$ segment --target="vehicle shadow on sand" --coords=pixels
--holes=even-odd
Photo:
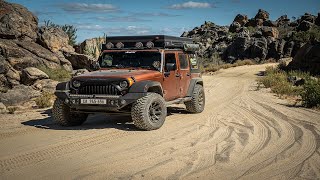
[[[125,131],[142,131],[134,126],[130,115],[115,115],[99,114],[95,114],[89,115],[85,123],[79,126],[65,127],[58,124],[53,120],[51,109],[47,109],[40,112],[41,114],[45,116],[43,119],[36,119],[23,122],[21,124],[28,126],[32,126],[37,128],[55,130],[79,130],[102,129],[106,129],[110,128],[117,129]],[[168,107],[167,112],[167,116],[170,116],[176,114],[185,114],[187,113],[184,108],[174,107]]]

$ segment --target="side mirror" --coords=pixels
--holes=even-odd
[[[99,62],[98,61],[94,61],[90,66],[91,69],[94,70],[99,70],[100,68]]]
[[[168,72],[176,70],[176,64],[174,63],[166,63],[166,69]]]

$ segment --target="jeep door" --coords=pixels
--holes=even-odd
[[[191,76],[189,62],[187,55],[181,52],[179,54],[178,52],[179,64],[178,68],[179,74],[179,95],[180,97],[184,97],[188,94],[187,93],[190,83]]]
[[[179,76],[176,54],[175,52],[169,52],[171,51],[164,53],[164,79],[163,83],[164,95],[165,100],[168,101],[173,100],[179,97],[180,95],[179,88],[180,76]],[[168,70],[168,65],[174,65],[174,67],[172,70]]]

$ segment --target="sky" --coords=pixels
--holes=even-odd
[[[66,24],[74,25],[77,29],[77,43],[81,42],[86,39],[103,36],[105,33],[107,36],[130,35],[161,34],[179,36],[185,31],[191,30],[207,21],[211,21],[218,25],[230,25],[234,18],[238,14],[246,14],[249,18],[253,18],[259,9],[263,9],[270,13],[270,19],[275,20],[282,15],[286,14],[289,18],[301,16],[306,12],[316,15],[320,10],[320,0],[215,0],[125,0],[32,0],[6,0],[9,2],[17,3],[26,7],[38,17],[39,21],[39,25],[43,25],[45,21],[49,20],[54,23],[63,25]]]

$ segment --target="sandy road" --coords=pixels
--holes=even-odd
[[[50,110],[35,111],[13,115],[0,115],[0,179],[92,179],[294,179],[320,179],[320,112],[302,108],[290,107],[286,101],[278,99],[273,95],[262,90],[257,91],[255,80],[258,72],[264,70],[266,65],[240,67],[224,70],[213,76],[204,76],[206,97],[206,110],[200,114],[187,114],[180,106],[169,109],[170,114],[162,128],[156,131],[139,131],[128,121],[130,117],[98,115],[92,116],[82,127],[64,128],[57,125],[51,119]]]

